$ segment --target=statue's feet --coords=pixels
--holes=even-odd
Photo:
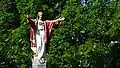
[[[40,58],[39,63],[44,64],[45,62],[44,58]]]

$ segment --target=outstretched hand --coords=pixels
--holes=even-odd
[[[58,21],[62,21],[66,18],[62,17],[64,18],[59,17],[61,18],[57,19]]]
[[[29,18],[29,16],[27,15],[24,17]]]

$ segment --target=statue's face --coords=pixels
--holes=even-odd
[[[43,12],[38,12],[39,19],[42,20],[42,18]]]

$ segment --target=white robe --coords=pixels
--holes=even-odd
[[[45,57],[46,46],[45,48],[44,34],[44,26],[43,25],[45,24],[41,25],[40,26],[40,22],[44,23],[42,21],[38,21],[38,24],[37,29],[35,35],[36,33],[35,37],[36,35],[36,39],[37,51],[37,60],[40,61],[44,61],[44,60],[40,58],[43,58]]]

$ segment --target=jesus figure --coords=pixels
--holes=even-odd
[[[31,48],[34,53],[32,61],[32,64],[36,64],[36,62],[43,63],[45,63],[44,56],[45,58],[46,48],[48,48],[49,43],[51,36],[53,26],[59,24],[58,22],[61,21],[65,20],[63,19],[65,18],[61,18],[54,20],[44,20],[43,17],[43,13],[44,15],[43,11],[40,10],[37,15],[37,18],[35,19],[30,19],[27,15],[26,18],[27,21],[30,25],[30,38]]]

